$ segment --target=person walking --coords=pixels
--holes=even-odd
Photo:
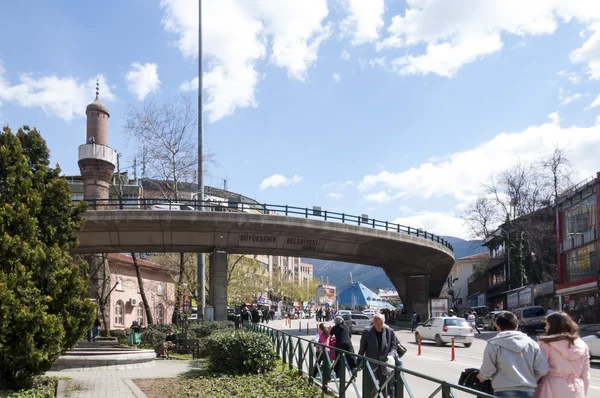
[[[316,349],[317,353],[317,359],[316,364],[321,366],[320,367],[325,382],[328,382],[330,378],[330,372],[331,370],[329,366],[323,366],[323,364],[326,364],[326,357],[328,354],[331,364],[335,359],[335,353],[329,348],[330,334],[330,328],[326,325],[324,323],[320,323],[318,327],[318,332],[313,341],[323,344],[327,347],[324,348],[318,345]],[[313,377],[316,377],[319,373],[316,365],[315,365],[313,373]]]
[[[469,311],[468,313],[467,320],[470,326],[476,330],[480,335],[481,333],[478,328],[476,320],[477,318],[474,311]]]
[[[418,325],[420,318],[419,320],[419,316],[416,311],[413,311],[412,320],[412,332],[413,334]]]
[[[589,387],[589,349],[586,343],[579,338],[579,327],[568,315],[562,312],[554,312],[546,318],[546,336],[538,338],[540,348],[548,360],[550,370],[539,382],[535,394],[535,398],[586,398]]]
[[[385,325],[385,316],[380,313],[373,315],[373,326],[363,332],[361,339],[358,355],[364,355],[375,360],[383,362],[388,362],[388,356],[394,357],[397,347],[397,339],[395,333],[389,326]],[[371,368],[376,378],[379,385],[383,385],[393,371],[393,367],[381,366],[373,363],[365,364]],[[370,372],[365,371],[362,377],[367,377],[371,385],[371,397],[380,396],[377,392],[378,389],[369,377]],[[388,397],[387,386],[383,392],[384,396]]]
[[[341,316],[337,316],[334,320],[335,325],[331,328],[330,335],[330,345],[332,345],[336,348],[353,353],[355,352],[351,340],[351,333],[349,327],[345,324],[344,320]],[[341,371],[345,371],[345,367],[343,364],[343,358],[340,357],[335,367],[336,376],[339,378]],[[354,357],[348,356],[344,356],[352,373],[356,367],[356,363]],[[336,360],[342,354],[336,350],[335,355]]]
[[[483,361],[477,378],[482,382],[490,379],[495,395],[499,397],[511,397],[534,398],[535,390],[537,386],[537,380],[546,374],[549,369],[548,363],[538,344],[525,334],[518,331],[518,319],[512,312],[502,311],[496,319],[496,326],[499,331],[497,335],[488,341],[484,352]]]

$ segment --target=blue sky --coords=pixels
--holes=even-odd
[[[505,1],[363,0],[203,0],[205,111],[205,150],[214,153],[218,164],[208,169],[207,184],[219,186],[226,177],[229,189],[268,203],[310,206],[397,221],[436,233],[464,237],[468,235],[460,217],[488,177],[520,161],[531,161],[552,151],[555,145],[565,148],[577,169],[573,179],[582,179],[600,170],[600,130],[597,119],[600,114],[600,2],[592,0],[538,2]],[[77,147],[85,142],[85,106],[94,99],[95,79],[101,79],[100,99],[111,109],[109,144],[123,155],[125,165],[132,165],[136,143],[126,139],[123,128],[128,106],[140,107],[151,98],[165,99],[185,91],[196,101],[193,79],[197,77],[197,2],[192,0],[110,0],[100,3],[65,1],[52,3],[24,0],[1,3],[0,48],[0,125],[36,126],[47,140],[54,159],[67,174],[78,174]]]

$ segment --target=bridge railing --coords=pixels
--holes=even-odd
[[[247,322],[244,326],[250,331],[268,335],[272,340],[278,357],[282,359],[283,363],[288,365],[290,370],[297,369],[299,375],[306,374],[309,382],[318,383],[324,392],[330,391],[341,397],[348,397],[365,398],[370,397],[421,398],[425,397],[460,398],[465,397],[494,398],[495,396],[442,380],[401,367],[392,365],[347,351],[321,344],[265,325]],[[425,396],[421,390],[417,396],[407,383],[406,374],[434,384],[425,389],[432,388]],[[329,348],[335,353],[335,359],[331,360],[330,355],[318,353],[326,353]],[[387,372],[378,372],[377,367],[385,367]],[[377,373],[390,374],[386,377],[377,377]]]
[[[84,200],[89,206],[89,210],[96,210],[125,209],[130,210],[135,209],[199,211],[240,212],[291,216],[309,219],[318,219],[326,221],[338,222],[414,236],[436,242],[452,250],[452,245],[446,240],[441,237],[420,229],[392,222],[379,220],[363,215],[359,216],[350,214],[329,211],[318,208],[298,207],[286,205],[234,202],[186,200],[169,200],[141,198],[127,199],[110,198],[112,199],[96,199]]]

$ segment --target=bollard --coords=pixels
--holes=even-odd
[[[420,334],[418,336],[418,356],[422,355],[421,354],[421,342],[422,340]]]
[[[309,323],[307,320],[306,329],[306,333],[308,336],[309,332]]]
[[[454,337],[452,337],[451,340],[451,361],[454,361],[455,359],[455,350]]]
[[[301,321],[300,319],[298,325],[299,329],[298,329],[300,333],[302,331],[301,326]]]

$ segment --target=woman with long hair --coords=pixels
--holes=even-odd
[[[541,351],[547,358],[550,368],[549,372],[539,380],[535,395],[536,398],[586,398],[589,386],[589,348],[579,337],[579,327],[565,312],[555,312],[546,317],[546,336],[539,337],[538,341]]]

